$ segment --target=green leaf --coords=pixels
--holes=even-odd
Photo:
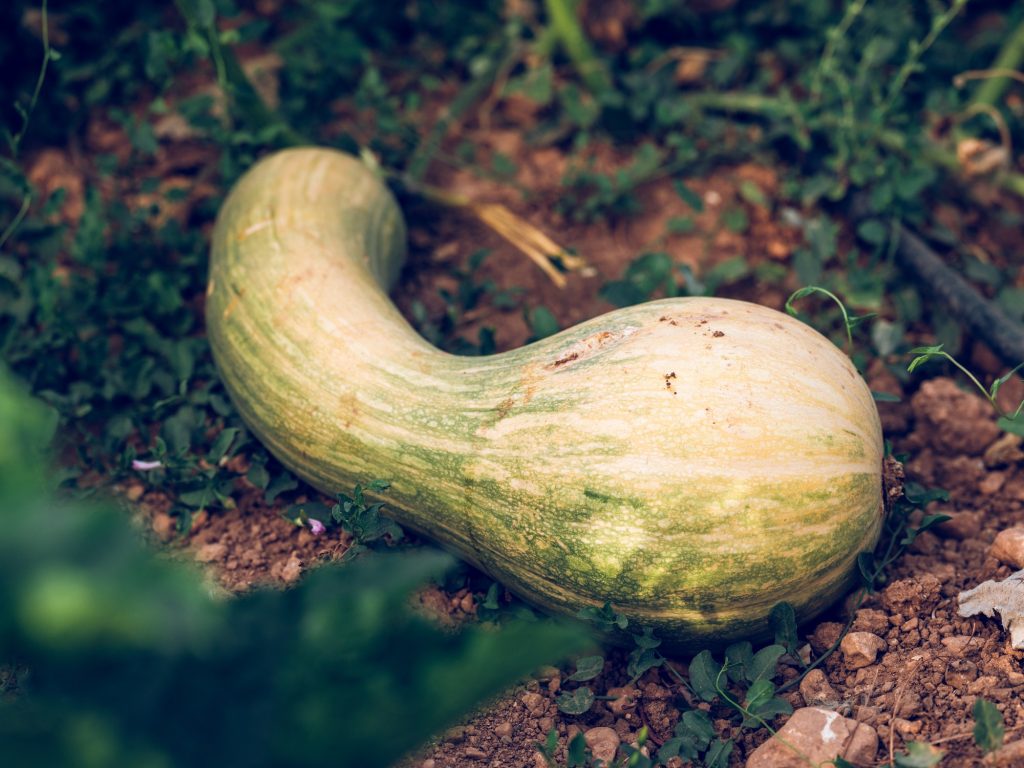
[[[734,741],[731,739],[727,741],[716,740],[711,746],[704,758],[704,764],[705,768],[728,768],[730,756],[734,746]]]
[[[894,763],[896,768],[929,768],[938,765],[944,755],[944,751],[923,742],[910,742],[907,746],[907,753],[895,755]]]
[[[912,373],[919,367],[929,361],[937,357],[948,358],[948,354],[943,351],[943,344],[932,346],[918,347],[910,350],[910,354],[917,355],[908,366],[907,371]]]
[[[216,15],[216,9],[213,0],[196,0],[196,20],[200,26],[207,29],[211,29],[215,23]]]
[[[875,586],[876,573],[877,567],[873,553],[865,551],[859,554],[857,558],[858,571],[861,578],[862,583],[869,591],[873,591]]]
[[[583,682],[591,680],[600,675],[603,670],[605,661],[603,656],[599,655],[582,657],[576,661],[576,672],[565,679],[568,681]]]
[[[786,651],[785,646],[774,644],[762,649],[755,654],[746,678],[753,683],[763,680],[769,680],[777,674],[777,664],[779,659]]]
[[[763,190],[754,182],[748,179],[746,179],[740,182],[738,190],[741,197],[748,202],[754,205],[765,208],[769,206],[769,202]]]
[[[978,698],[973,705],[972,714],[975,724],[973,730],[974,741],[983,753],[989,753],[997,749],[1002,745],[1005,734],[1003,717],[994,703],[982,698]]]
[[[900,397],[889,393],[871,390],[871,395],[876,402],[882,402],[895,403],[903,401]]]
[[[298,488],[298,482],[291,474],[286,471],[282,471],[271,479],[266,487],[264,497],[266,503],[270,504],[282,493]]]
[[[931,514],[923,517],[921,523],[915,530],[915,535],[927,530],[942,522],[952,519],[951,515],[941,514]]]
[[[711,702],[718,696],[717,689],[717,682],[722,668],[713,658],[710,651],[704,650],[694,657],[689,666],[689,676],[690,686],[699,697],[705,701]]]
[[[210,462],[215,464],[219,462],[227,453],[240,431],[238,428],[228,428],[221,431],[211,447],[207,457]]]
[[[590,710],[594,700],[594,694],[588,687],[581,687],[571,692],[563,692],[557,697],[556,702],[558,709],[562,712],[571,715],[580,715]]]
[[[761,679],[750,686],[746,695],[744,727],[755,727],[762,721],[767,721],[779,714],[792,714],[792,706],[785,700],[775,696],[775,685],[769,680]]]
[[[1000,417],[997,421],[997,425],[1006,432],[1020,436],[1024,436],[1024,414],[1020,414],[1016,418],[1012,418],[1004,416]]]
[[[997,396],[1000,389],[1017,371],[1024,367],[1024,362],[1016,366],[1002,377],[1000,377],[993,382],[990,388],[990,394],[993,399]]]
[[[623,630],[628,626],[628,617],[618,613],[614,610],[609,602],[605,602],[600,609],[593,606],[588,606],[581,609],[576,614],[577,618],[590,623],[600,632],[609,632],[616,628]]]
[[[746,212],[743,208],[733,208],[724,212],[721,217],[721,222],[726,229],[736,233],[743,233],[749,228],[749,218]]]
[[[789,603],[781,602],[774,606],[769,616],[770,625],[774,633],[774,639],[775,643],[785,648],[787,653],[795,658],[799,658],[797,653],[798,639],[797,623],[794,609]]]
[[[888,229],[883,222],[876,219],[869,219],[862,222],[857,228],[857,236],[871,245],[878,246],[885,244],[888,236]]]
[[[687,234],[693,232],[696,227],[696,223],[691,216],[681,217],[670,217],[666,223],[666,230],[672,234]]]
[[[636,649],[630,656],[627,666],[627,673],[630,675],[631,681],[635,681],[650,669],[662,666],[666,659],[657,651],[653,649]]]
[[[264,463],[253,463],[246,474],[247,480],[258,488],[265,490],[270,480],[270,475]]]
[[[692,742],[698,750],[703,751],[716,735],[715,727],[709,714],[701,709],[685,711],[675,729],[675,734]]]
[[[949,493],[945,490],[941,488],[935,488],[927,489],[920,484],[913,481],[907,481],[904,486],[904,496],[909,502],[915,506],[923,508],[933,501],[949,501]]]
[[[775,685],[770,680],[764,679],[760,679],[753,683],[749,688],[746,694],[744,705],[746,709],[756,712],[757,708],[764,704],[774,696],[775,690]]]
[[[832,764],[837,768],[859,768],[840,756],[836,756],[832,761]]]
[[[742,641],[728,646],[725,651],[725,667],[729,678],[734,682],[746,681],[753,659],[752,644],[748,641]]]
[[[703,201],[699,195],[688,187],[680,180],[673,181],[673,187],[680,199],[696,212],[702,212],[704,208]]]
[[[559,331],[560,327],[557,320],[548,308],[544,306],[538,306],[529,311],[527,319],[531,332],[531,339],[538,340],[553,335]]]
[[[584,736],[582,732],[576,734],[569,743],[567,753],[567,764],[568,768],[586,768],[592,757]]]

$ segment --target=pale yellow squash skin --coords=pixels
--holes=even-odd
[[[845,355],[815,330],[783,314],[754,304],[711,298],[666,299],[613,312],[521,349],[482,358],[451,356],[432,347],[413,330],[385,295],[404,257],[405,233],[399,209],[383,184],[355,158],[322,148],[283,151],[262,161],[239,182],[225,203],[214,233],[207,310],[207,329],[226,388],[251,429],[287,467],[330,495],[373,479],[389,479],[388,509],[399,522],[434,538],[535,604],[567,615],[608,601],[637,627],[649,626],[672,647],[684,650],[764,634],[768,612],[779,601],[789,601],[803,620],[831,603],[849,586],[858,553],[873,548],[882,525],[881,476],[883,445],[878,415],[869,390]]]

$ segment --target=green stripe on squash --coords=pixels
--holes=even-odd
[[[536,604],[566,614],[609,601],[635,625],[651,626],[673,648],[684,649],[764,634],[772,605],[788,600],[804,620],[828,605],[850,585],[858,553],[872,548],[881,530],[882,435],[871,393],[844,354],[813,329],[772,309],[713,297],[663,300],[615,311],[523,348],[487,357],[457,357],[434,348],[417,334],[386,296],[405,258],[405,229],[399,209],[385,186],[355,158],[322,148],[282,151],[260,162],[240,180],[225,202],[214,231],[206,320],[213,351],[228,392],[255,433],[288,468],[329,494],[377,477],[390,479],[389,508],[399,522],[432,537]]]

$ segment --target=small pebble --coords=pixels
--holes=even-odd
[[[635,687],[629,686],[624,687],[617,687],[608,689],[607,695],[614,698],[606,703],[609,710],[616,716],[621,716],[625,713],[633,710],[636,708],[639,692]]]
[[[285,583],[290,584],[295,582],[300,578],[302,571],[302,565],[296,553],[293,552],[281,571],[281,578]]]
[[[830,709],[835,709],[841,701],[839,695],[831,685],[822,670],[813,668],[801,681],[799,687],[800,694],[807,706],[820,706]]]
[[[876,635],[868,632],[850,632],[843,639],[840,645],[844,660],[849,668],[858,669],[874,664],[879,652],[887,647],[886,641]]]
[[[942,645],[953,654],[957,656],[962,656],[965,652],[981,650],[983,642],[979,638],[963,635],[953,635],[941,639]]]
[[[1024,527],[1016,526],[1001,531],[994,539],[989,551],[990,556],[1015,569],[1024,568]]]
[[[170,541],[177,533],[177,519],[165,513],[157,513],[152,518],[151,525],[154,532],[162,541]]]
[[[529,713],[536,717],[542,716],[546,711],[548,704],[547,698],[537,693],[527,692],[520,698]]]
[[[1021,451],[1022,437],[1011,433],[1005,433],[987,447],[983,455],[983,460],[986,466],[991,468],[1012,464],[1024,459],[1024,451]]]
[[[227,545],[220,543],[213,543],[204,545],[197,550],[195,554],[195,561],[202,563],[209,563],[223,559],[227,553]]]
[[[985,764],[994,768],[1014,768],[1018,766],[1024,765],[1024,740],[1020,740],[1011,742],[1000,747],[985,757],[984,762]]]
[[[584,733],[584,738],[595,760],[602,760],[607,764],[611,764],[614,760],[621,740],[619,735],[612,727],[594,727]]]

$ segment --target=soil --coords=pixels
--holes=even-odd
[[[852,629],[877,634],[886,644],[876,663],[853,670],[837,652],[823,666],[845,713],[878,730],[880,763],[911,740],[930,742],[947,751],[943,767],[978,766],[981,756],[971,737],[971,707],[979,694],[995,703],[1004,716],[1009,741],[1024,738],[1024,654],[1011,649],[998,621],[957,616],[956,594],[987,579],[1004,578],[1013,570],[988,554],[998,532],[1024,522],[1024,452],[992,449],[1001,434],[987,405],[948,379],[936,379],[910,392],[877,360],[868,374],[873,389],[900,395],[903,402],[879,404],[886,433],[897,453],[907,452],[906,479],[949,490],[951,500],[927,511],[949,513],[954,519],[920,536],[890,572],[891,583],[861,606]],[[568,159],[560,150],[525,146],[522,127],[533,118],[504,104],[487,122],[461,125],[459,137],[481,148],[481,165],[487,166],[488,153],[500,152],[517,162],[516,181],[530,192],[528,201],[506,184],[483,180],[466,171],[438,168],[429,182],[480,201],[500,202],[585,258],[591,270],[569,274],[567,287],[559,290],[535,265],[486,227],[470,218],[417,203],[409,205],[411,261],[394,299],[407,314],[416,298],[434,312],[441,308],[438,290],[455,286],[450,272],[481,247],[491,249],[481,274],[502,289],[523,288],[531,306],[546,305],[564,328],[612,308],[596,296],[602,283],[619,278],[630,261],[645,251],[662,250],[698,274],[727,259],[742,256],[751,267],[772,262],[785,266],[802,236],[773,209],[749,203],[740,192],[743,181],[754,181],[770,201],[781,184],[775,169],[753,164],[719,168],[705,178],[687,180],[706,205],[695,215],[664,178],[639,189],[640,214],[579,225],[554,211]],[[562,761],[566,743],[577,730],[609,725],[629,745],[643,724],[649,727],[654,748],[670,736],[687,694],[665,669],[652,669],[637,682],[632,703],[599,700],[585,716],[559,714],[554,702],[563,674],[548,668],[443,734],[407,764],[424,768],[540,766],[534,745],[553,727],[558,733]],[[316,536],[281,517],[282,503],[268,507],[259,491],[239,479],[234,510],[196,516],[184,538],[176,536],[167,498],[136,483],[123,488],[159,539],[206,565],[223,588],[239,593],[259,584],[290,585],[312,566],[342,558],[350,540],[337,530]],[[203,182],[172,216],[187,219],[187,207],[211,191],[207,181],[217,158],[186,136],[165,135],[155,166],[171,186],[184,176]],[[82,176],[95,176],[81,155],[39,154],[34,179],[44,188],[64,186],[69,192],[63,215],[73,222],[81,205]],[[470,316],[461,331],[473,341],[480,326],[493,326],[498,350],[521,345],[530,334],[520,309],[500,309],[485,303]],[[448,625],[472,618],[479,595],[431,589],[419,596],[424,606]],[[719,293],[780,308],[791,286],[765,285],[746,278]],[[817,651],[835,639],[845,617],[841,605],[804,630]],[[603,673],[592,685],[600,694],[627,684],[625,653],[611,650]],[[120,131],[97,117],[86,144],[91,153],[128,146]],[[738,732],[728,720],[717,721],[721,735],[739,739],[731,763],[738,766],[768,733]],[[746,210],[750,224],[742,235],[722,225],[722,213],[737,206]],[[612,146],[595,146],[596,167],[613,168],[627,159]],[[969,357],[988,374],[1002,373],[992,355],[978,346]],[[665,234],[669,218],[690,215],[696,225],[688,234]],[[1003,389],[1007,399],[1024,394],[1013,381]],[[799,692],[786,694],[795,708],[804,704]],[[683,673],[688,659],[677,659]]]

